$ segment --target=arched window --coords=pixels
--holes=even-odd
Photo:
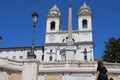
[[[82,26],[83,28],[87,28],[88,27],[87,22],[87,20],[85,18],[82,22]]]
[[[50,24],[50,28],[51,30],[55,30],[55,21],[52,21]]]

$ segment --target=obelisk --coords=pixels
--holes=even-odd
[[[71,0],[70,1],[68,14],[68,36],[67,45],[73,45],[72,34],[72,4]]]

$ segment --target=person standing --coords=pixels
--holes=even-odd
[[[96,76],[96,80],[108,80],[108,72],[102,61],[98,61],[98,64]]]

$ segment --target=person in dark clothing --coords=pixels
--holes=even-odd
[[[110,80],[113,80],[113,78],[110,78]]]
[[[96,76],[96,80],[108,80],[108,72],[106,68],[102,62],[103,61],[98,61],[98,64]]]

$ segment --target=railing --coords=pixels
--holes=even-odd
[[[104,63],[104,64],[107,68],[109,73],[115,73],[120,74],[120,63]]]
[[[18,70],[22,71],[22,67],[23,65],[22,61],[9,60],[9,59],[4,58],[0,58],[0,67],[7,69],[14,70]]]
[[[75,73],[82,72],[95,73],[97,68],[97,62],[95,61],[72,61],[62,62],[58,61],[60,62],[54,61],[56,62],[40,62],[39,67],[39,73],[46,72],[46,73],[49,72],[62,72],[60,73],[65,72],[71,72]],[[22,71],[23,63],[23,61],[17,61],[11,60],[4,58],[0,58],[0,69],[15,70]],[[111,73],[120,74],[120,63],[108,63],[104,62],[104,64],[107,68],[108,72]]]
[[[95,72],[96,70],[96,62],[85,62],[87,61],[82,62],[78,61],[80,62],[74,61],[76,62],[72,61],[73,62],[67,61],[69,62],[41,62],[41,64],[39,66],[39,71],[42,72]]]
[[[76,62],[73,61],[69,62],[71,61],[67,62],[41,62],[39,66],[39,72],[82,72],[95,73],[97,69],[97,62],[95,61],[77,61],[79,62],[75,61]],[[119,74],[120,72],[120,63],[104,63],[104,64],[107,68],[109,73],[115,73]]]

